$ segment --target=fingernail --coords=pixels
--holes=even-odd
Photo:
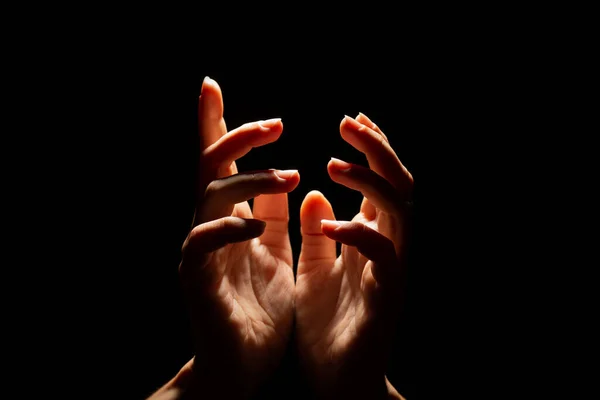
[[[321,225],[322,229],[324,227],[332,229],[334,229],[339,227],[343,224],[341,222],[333,220],[322,219],[321,221]]]
[[[353,118],[346,115],[345,114],[345,118],[344,118],[346,122],[348,127],[354,130],[359,131],[365,128],[365,125],[362,124],[357,121]]]
[[[273,170],[276,176],[282,180],[285,181],[292,178],[293,177],[298,173],[298,170],[292,169],[294,170]]]
[[[263,121],[259,121],[258,123],[260,127],[265,129],[268,130],[269,130],[278,125],[281,120],[281,118],[272,118],[274,119],[270,119]]]
[[[204,91],[205,84],[209,83],[212,79],[208,76],[204,76],[206,77],[204,78],[201,86],[201,93],[199,94],[202,94],[203,89]]]
[[[338,172],[348,172],[351,168],[351,164],[336,158],[332,157],[331,158],[332,165],[336,170]]]

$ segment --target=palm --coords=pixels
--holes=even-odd
[[[229,216],[247,219],[257,218],[267,221],[266,229],[259,237],[229,244],[205,255],[203,270],[212,272],[208,285],[197,291],[204,309],[211,311],[198,313],[199,320],[194,322],[198,336],[197,343],[206,343],[208,347],[199,350],[220,358],[224,364],[235,363],[250,377],[250,371],[259,375],[255,377],[258,382],[274,368],[285,352],[293,321],[295,299],[292,251],[287,232],[287,193],[259,195],[254,201],[255,213],[247,201],[235,204],[231,209]],[[224,176],[234,175],[237,170],[234,162]],[[206,328],[211,330],[210,338],[206,338]]]
[[[267,351],[280,350],[284,347],[293,315],[293,297],[294,279],[291,263],[292,255],[290,249],[278,249],[262,244],[259,237],[245,242],[231,244],[213,253],[208,268],[215,268],[218,272],[218,285],[213,287],[212,295],[221,313],[219,320],[225,321],[226,328],[243,346],[244,350],[249,356]],[[244,218],[253,218],[248,202],[235,205],[232,216]]]

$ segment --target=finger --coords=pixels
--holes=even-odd
[[[227,133],[226,125],[223,116],[223,100],[221,90],[217,82],[207,76],[203,82],[199,99],[198,112],[198,124],[199,128],[201,149],[205,149]]]
[[[292,250],[289,237],[288,226],[289,220],[288,197],[287,193],[297,187],[300,177],[296,170],[282,171],[287,173],[286,177],[292,188],[284,193],[272,194],[262,194],[254,199],[253,208],[253,213],[254,217],[266,222],[266,227],[263,233],[260,237],[261,244],[267,246],[271,252],[285,261],[288,265],[293,266]],[[278,171],[278,175],[283,175]]]
[[[355,247],[360,253],[373,262],[371,269],[374,278],[378,284],[384,285],[388,282],[393,282],[398,269],[398,261],[393,242],[380,233],[359,222],[335,221],[325,219],[321,221],[322,232],[328,237],[345,245]]]
[[[301,251],[299,256],[298,275],[306,273],[321,265],[332,263],[336,258],[336,245],[335,241],[327,237],[321,230],[321,219],[335,219],[331,205],[320,191],[313,190],[307,194],[301,205],[300,214],[302,241]]]
[[[221,248],[228,244],[245,241],[260,236],[266,226],[265,222],[255,219],[246,219],[229,216],[200,224],[193,229],[185,240],[182,250],[184,255],[203,254],[212,252]]]
[[[397,190],[385,179],[372,170],[355,164],[351,164],[333,157],[328,164],[328,172],[332,180],[345,186],[358,191],[374,206],[383,211],[393,215],[397,215],[401,209],[402,200]]]
[[[389,143],[389,141],[387,137],[379,127],[369,118],[360,111],[355,119],[360,123],[368,127],[381,135],[385,141]],[[360,210],[367,219],[372,220],[376,218],[376,209],[366,197],[364,197],[361,206]]]
[[[206,188],[201,204],[200,204],[197,223],[201,223],[212,220],[231,215],[235,204],[241,203],[258,196],[262,194],[269,194],[286,193],[291,191],[299,184],[299,175],[297,170],[289,170],[285,171],[277,170],[269,170],[267,171],[245,172],[212,181]]]
[[[207,255],[229,244],[246,241],[261,235],[265,228],[266,224],[262,221],[254,219],[245,219],[234,217],[225,217],[220,219],[207,222],[199,225],[192,229],[184,242],[182,249],[182,261],[180,267],[180,273],[183,279],[193,279],[189,274],[193,275],[201,270],[205,270],[205,261]],[[212,275],[216,273],[215,271],[205,271],[208,275]]]
[[[360,123],[366,126],[381,135],[385,141],[389,143],[389,141],[387,137],[384,133],[371,119],[361,112],[360,111],[355,119]],[[364,197],[361,206],[360,210],[363,215],[369,220],[373,220],[377,217],[376,209],[366,197]]]
[[[201,158],[205,181],[206,182],[224,175],[218,172],[228,167],[233,162],[249,152],[254,147],[261,146],[276,141],[283,131],[283,125],[280,118],[273,119],[244,124],[221,137],[202,152]]]
[[[396,154],[389,144],[381,135],[350,117],[345,116],[340,125],[340,131],[342,138],[358,150],[365,154],[371,168],[390,182],[395,187],[404,192],[411,193],[413,180],[412,176],[400,161]]]
[[[389,141],[387,137],[376,124],[372,121],[364,114],[360,112],[359,112],[358,116],[354,119],[360,123],[368,127],[381,135],[385,140],[385,141],[389,143]]]

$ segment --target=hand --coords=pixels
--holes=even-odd
[[[277,141],[284,127],[279,119],[250,123],[228,132],[223,117],[223,105],[221,89],[215,81],[207,78],[203,83],[199,104],[199,116],[201,147],[199,182],[199,196],[192,229],[185,241],[179,272],[184,292],[190,310],[194,342],[196,350],[193,367],[196,392],[217,392],[220,398],[247,398],[275,368],[284,354],[294,318],[294,282],[292,253],[288,233],[288,211],[287,194],[299,184],[299,175],[297,171],[270,170],[238,173],[235,161],[253,148]],[[247,200],[252,198],[254,202],[252,210]]]
[[[403,276],[408,243],[410,208],[413,180],[411,175],[400,161],[382,131],[362,113],[355,119],[346,116],[341,123],[340,130],[343,139],[366,155],[370,169],[332,158],[328,165],[328,173],[334,181],[362,193],[364,197],[359,213],[349,222],[336,221],[331,205],[321,193],[314,191],[307,195],[301,207],[302,246],[296,281],[296,316],[299,353],[306,373],[321,398],[386,398],[394,392],[385,378],[386,356],[389,352],[394,324],[402,294]],[[336,240],[342,243],[341,254],[336,258]]]

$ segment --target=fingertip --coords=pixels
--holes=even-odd
[[[355,141],[357,140],[357,136],[361,134],[357,133],[362,131],[367,127],[353,118],[346,115],[342,121],[340,125],[340,134],[343,139],[354,146]]]
[[[243,229],[246,228],[259,228],[265,226],[266,222],[259,219],[251,218],[244,218],[232,216],[224,217],[222,219],[225,225],[229,225],[234,227]]]
[[[304,199],[301,206],[301,216],[305,212],[310,212],[323,207],[331,208],[331,205],[324,195],[320,191],[316,190],[312,190],[307,193]]]
[[[267,132],[278,131],[282,132],[283,128],[283,124],[281,118],[273,118],[271,119],[258,121],[258,125],[260,126],[263,131]]]
[[[327,171],[331,178],[332,177],[333,179],[333,174],[338,171],[336,171],[334,163],[333,158],[328,162],[327,167]]]
[[[327,166],[329,171],[332,172],[344,173],[350,171],[352,164],[349,163],[339,159],[332,157],[331,157],[330,161],[329,161]]]
[[[299,171],[294,169],[290,170],[278,170],[272,169],[273,172],[279,182],[286,185],[289,185],[288,192],[294,190],[298,185],[300,180],[300,176]]]
[[[344,118],[341,120],[340,125],[340,130],[348,123],[348,119],[352,117],[347,116],[349,115],[344,115]]]
[[[296,170],[294,175],[290,178],[289,177],[288,182],[290,182],[291,186],[290,191],[295,189],[299,184],[301,178],[300,177],[299,171]]]
[[[321,234],[322,232],[320,221],[323,219],[334,220],[335,218],[331,204],[329,202],[321,192],[317,190],[311,190],[305,197],[301,205],[300,212],[300,218],[303,233],[314,234]]]
[[[355,119],[356,121],[365,126],[371,129],[375,130],[377,127],[368,116],[361,112],[359,112],[359,113]]]
[[[199,106],[200,118],[210,120],[221,119],[223,116],[223,104],[222,93],[220,88],[216,81],[206,76],[202,84],[201,93],[199,99]]]
[[[326,197],[318,190],[310,190],[305,197],[305,200],[309,200],[324,198]]]
[[[355,130],[361,130],[365,128],[365,125],[359,122],[355,119],[351,117],[346,115],[344,119],[342,120],[342,124],[344,128],[349,128]]]
[[[258,128],[260,129],[255,129],[245,134],[246,138],[244,140],[253,147],[257,147],[276,142],[282,134],[283,128],[281,125],[275,125],[271,128],[264,128],[259,123]]]
[[[209,75],[205,76],[202,82],[201,89],[201,94],[204,91],[205,87],[206,87],[211,84],[209,83],[213,80],[208,76]]]
[[[365,114],[361,112],[360,111],[355,119],[357,120],[362,119],[360,120],[365,120],[365,122],[372,122],[369,117]]]
[[[257,219],[252,219],[248,221],[254,221],[254,222],[257,226],[258,227],[263,230],[266,228],[267,222],[263,220]]]
[[[204,94],[209,93],[207,92],[213,90],[211,91],[219,90],[220,88],[217,82],[213,79],[208,76],[205,76],[202,83],[201,90],[201,95]]]
[[[257,237],[261,235],[265,231],[267,223],[265,221],[258,219],[243,219],[245,225],[251,237]]]
[[[274,119],[262,120],[251,123],[245,125],[248,131],[246,133],[248,142],[255,146],[260,146],[277,141],[283,132],[283,125],[280,118],[272,118]]]
[[[280,170],[272,169],[273,172],[276,176],[278,178],[283,182],[283,181],[287,181],[291,179],[294,179],[298,174],[298,170],[294,169],[286,170]]]
[[[333,231],[334,230],[341,226],[343,224],[339,221],[335,220],[323,219],[321,219],[320,224],[321,222],[321,228],[324,233]]]

